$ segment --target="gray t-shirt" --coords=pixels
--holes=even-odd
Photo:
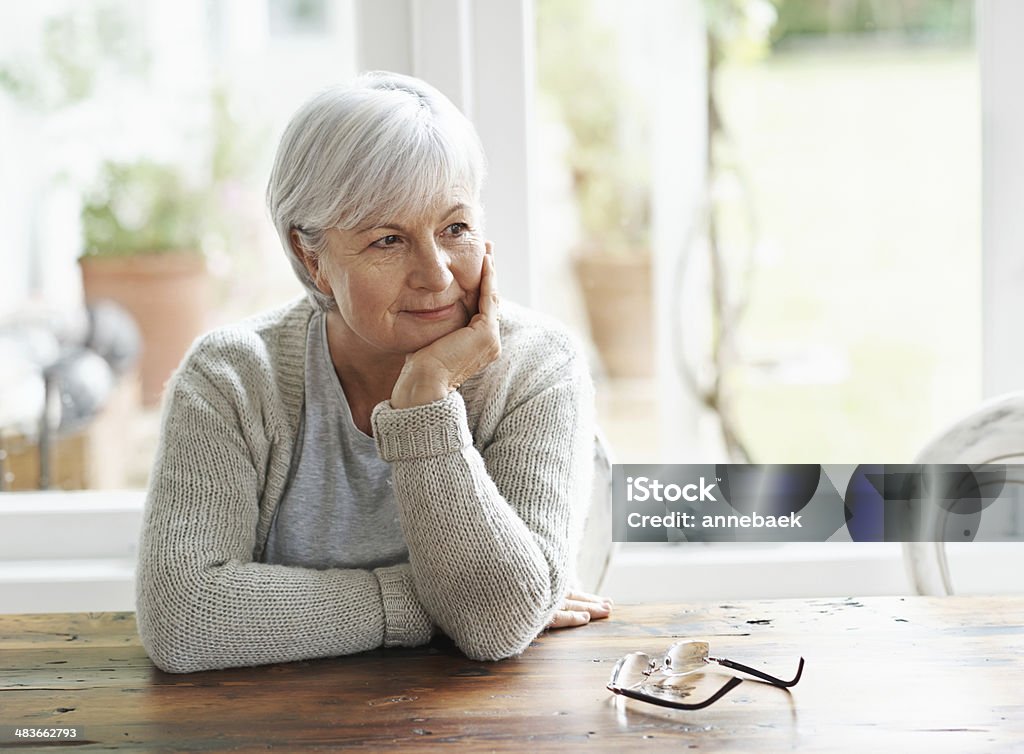
[[[323,569],[328,568],[373,569],[408,561],[408,550],[399,522],[399,513],[391,485],[391,466],[379,457],[374,440],[355,426],[344,391],[333,366],[327,342],[325,314],[315,313],[308,324],[305,363],[305,403],[289,481],[272,525],[263,558],[268,563]]]

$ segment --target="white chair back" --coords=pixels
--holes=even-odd
[[[612,465],[603,436],[598,432],[595,438],[594,457],[594,475],[591,499],[578,550],[576,562],[576,585],[585,591],[595,594],[599,592],[604,581],[615,549],[612,539]]]
[[[917,456],[914,463],[928,463],[985,464],[989,463],[1024,464],[1024,391],[1001,396],[985,403],[975,411],[957,421],[935,436]],[[903,546],[905,563],[912,583],[918,593],[925,595],[949,595],[953,593],[945,544],[941,542],[906,542]],[[930,513],[936,519],[945,517],[946,511],[937,509]],[[944,531],[943,521],[938,519],[936,531]],[[1022,484],[1019,480],[1007,480],[1007,484]]]

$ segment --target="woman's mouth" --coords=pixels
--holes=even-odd
[[[406,310],[405,313],[409,314],[418,319],[428,321],[445,319],[455,313],[457,308],[457,304],[453,303],[443,307],[432,309],[410,310]]]

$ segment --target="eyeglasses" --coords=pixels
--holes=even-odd
[[[660,662],[643,652],[633,652],[620,659],[613,668],[607,687],[613,693],[660,706],[679,709],[694,710],[709,706],[741,683],[743,679],[733,676],[710,696],[699,702],[680,701],[699,692],[700,685],[695,680],[703,666],[713,663],[747,674],[777,687],[788,688],[797,684],[801,677],[805,660],[800,658],[796,675],[789,682],[745,665],[727,659],[711,657],[708,643],[700,641],[679,641],[669,648]]]

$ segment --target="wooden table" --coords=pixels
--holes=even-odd
[[[617,606],[613,619],[541,636],[521,658],[495,664],[464,659],[446,640],[415,650],[383,650],[350,657],[186,675],[167,675],[154,668],[137,642],[133,614],[0,615],[0,707],[1,749],[16,743],[11,727],[81,727],[75,750],[288,751],[342,748],[435,750],[442,745],[509,751],[588,749],[635,750],[987,752],[1024,750],[1024,598],[905,598],[765,600],[727,604]],[[791,692],[747,681],[710,707],[699,711],[668,710],[613,696],[604,688],[614,662],[636,648],[659,653],[678,637],[709,639],[714,653],[785,675],[802,655],[807,659],[803,679]]]

